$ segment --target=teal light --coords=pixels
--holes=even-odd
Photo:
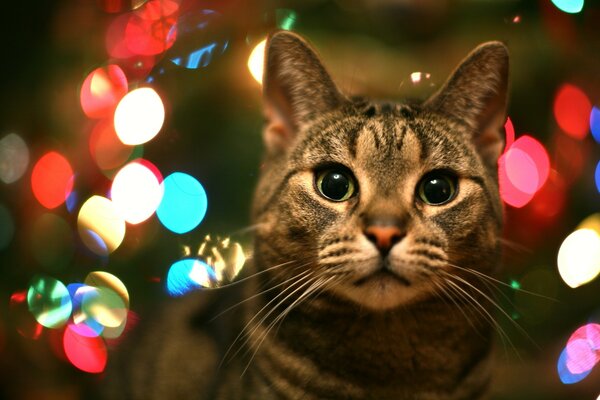
[[[165,178],[162,184],[164,189],[164,194],[161,202],[156,212],[161,223],[168,229],[179,234],[189,232],[198,226],[205,216],[207,208],[207,196],[205,191],[201,184],[194,178],[186,173],[176,172]]]
[[[578,13],[583,9],[584,4],[584,0],[552,0],[552,3],[559,9],[564,12],[573,14]]]

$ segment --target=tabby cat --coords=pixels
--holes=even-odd
[[[478,46],[461,64],[438,92],[421,104],[391,103],[344,97],[306,41],[294,33],[279,30],[268,37],[263,84],[267,122],[264,131],[266,154],[252,209],[256,229],[254,255],[245,280],[228,288],[195,292],[167,306],[155,326],[144,330],[132,349],[107,376],[108,398],[160,399],[485,399],[490,385],[494,326],[488,291],[480,276],[497,273],[503,213],[498,191],[497,160],[503,148],[502,126],[505,119],[509,57],[505,45],[493,41]]]

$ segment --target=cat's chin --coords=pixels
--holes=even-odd
[[[423,288],[416,288],[391,275],[383,274],[377,274],[356,282],[338,286],[332,289],[337,295],[353,302],[362,307],[375,311],[384,311],[408,305],[423,297]]]

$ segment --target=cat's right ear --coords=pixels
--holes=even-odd
[[[268,152],[277,153],[284,151],[302,128],[306,124],[319,115],[338,108],[343,103],[344,99],[315,52],[306,41],[297,34],[287,31],[277,31],[269,36],[265,49],[265,62],[263,76],[263,97],[266,120],[264,135],[265,142]]]

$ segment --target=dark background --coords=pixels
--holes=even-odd
[[[555,93],[562,83],[572,83],[584,90],[593,104],[600,105],[600,5],[588,0],[581,13],[572,15],[561,12],[548,0],[425,0],[401,0],[195,1],[193,7],[217,10],[223,15],[212,31],[229,39],[228,50],[205,67],[191,70],[173,67],[165,56],[154,69],[152,85],[164,100],[168,114],[162,132],[144,147],[144,157],[156,164],[165,176],[174,171],[186,171],[202,182],[208,194],[209,206],[206,218],[200,226],[186,235],[176,235],[163,228],[154,217],[138,226],[129,226],[124,244],[107,258],[96,257],[86,250],[77,235],[76,215],[62,206],[52,211],[72,227],[71,243],[60,243],[66,254],[54,265],[40,264],[32,226],[46,210],[34,199],[30,187],[31,167],[40,156],[53,148],[69,158],[77,175],[75,186],[80,202],[93,194],[104,194],[110,183],[90,159],[86,140],[94,123],[85,117],[79,104],[79,89],[88,72],[110,61],[103,42],[107,26],[118,14],[105,12],[100,1],[84,0],[2,3],[0,82],[0,138],[11,132],[22,136],[30,150],[29,168],[22,178],[13,184],[0,183],[0,203],[9,210],[15,230],[10,243],[0,250],[0,297],[5,304],[0,309],[0,397],[15,399],[81,399],[84,387],[101,383],[102,375],[91,375],[77,370],[52,349],[59,333],[46,329],[36,341],[18,335],[8,299],[14,291],[26,290],[33,275],[43,273],[66,282],[81,281],[91,270],[102,269],[119,276],[128,287],[133,311],[147,316],[167,296],[161,284],[171,263],[181,257],[183,246],[197,247],[206,233],[231,234],[249,225],[249,205],[262,154],[260,87],[251,77],[245,64],[252,47],[277,25],[277,10],[290,9],[298,14],[293,28],[315,44],[336,81],[346,92],[384,98],[425,97],[441,85],[460,59],[479,43],[489,40],[503,40],[511,51],[511,91],[509,113],[518,135],[528,133],[544,143],[551,157],[551,188],[559,195],[540,197],[520,210],[507,206],[505,269],[499,278],[506,283],[519,282],[527,289],[555,299],[551,301],[505,289],[502,302],[508,314],[529,333],[531,340],[517,330],[508,318],[497,316],[516,347],[499,345],[499,379],[495,389],[497,399],[595,399],[600,392],[599,373],[595,371],[581,383],[563,386],[556,371],[557,358],[573,330],[590,320],[597,321],[600,283],[596,281],[577,289],[568,288],[557,273],[556,256],[562,240],[586,217],[600,209],[600,197],[592,179],[600,147],[590,136],[578,141],[561,132],[551,112]],[[411,72],[430,72],[431,78],[416,86],[410,80]],[[541,271],[542,279],[526,278],[533,271]],[[539,212],[545,207],[552,207],[553,213]],[[163,66],[166,72],[156,73]]]

